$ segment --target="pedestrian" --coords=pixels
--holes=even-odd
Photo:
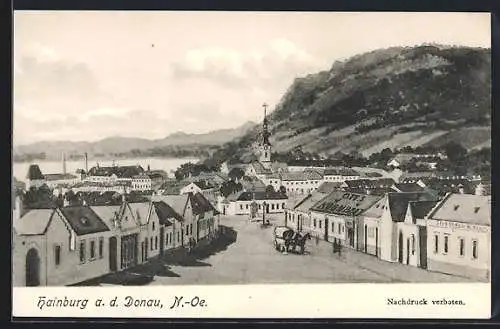
[[[315,238],[316,245],[320,244],[319,243],[319,235],[316,235]]]

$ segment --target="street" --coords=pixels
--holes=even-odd
[[[274,215],[271,219],[272,226],[263,229],[258,222],[250,222],[246,216],[229,216],[221,217],[221,225],[225,226],[226,230],[237,234],[236,241],[204,255],[191,256],[187,258],[172,257],[163,259],[153,260],[150,264],[142,265],[127,271],[126,275],[114,274],[93,283],[93,285],[114,284],[141,284],[164,285],[203,284],[248,284],[271,283],[335,283],[348,282],[352,283],[417,282],[468,282],[468,279],[429,271],[397,263],[390,263],[379,260],[372,256],[344,248],[341,256],[332,253],[332,245],[320,240],[317,246],[315,239],[307,240],[305,255],[283,254],[275,250],[273,244],[273,235],[274,225],[281,225],[283,215]],[[134,283],[126,283],[130,277],[140,279],[142,275],[148,278]]]

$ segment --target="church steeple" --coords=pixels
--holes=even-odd
[[[271,144],[269,140],[270,134],[268,130],[267,109],[268,105],[265,103],[263,104],[264,112],[264,116],[262,130],[262,136],[261,140],[259,144],[259,150],[260,154],[259,159],[260,157],[260,162],[266,165],[270,163],[271,159]]]

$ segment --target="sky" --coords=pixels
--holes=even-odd
[[[138,137],[151,139],[162,138],[174,132],[199,133],[239,126],[248,121],[259,122],[263,117],[262,103],[267,103],[271,112],[295,78],[329,69],[334,62],[366,51],[393,46],[410,46],[425,43],[489,47],[491,42],[489,13],[377,13],[235,12],[59,11],[15,11],[14,16],[14,103],[13,110],[14,124],[13,141],[15,145],[44,141],[94,141],[113,136]]]

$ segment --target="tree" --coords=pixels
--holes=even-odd
[[[450,142],[444,146],[444,149],[447,156],[452,162],[455,161],[463,159],[467,154],[467,149],[465,148],[460,144],[456,142]]]
[[[271,185],[267,185],[266,188],[265,192],[267,193],[265,194],[270,194],[275,192],[275,190],[273,186]]]
[[[287,194],[285,193],[287,192],[285,187],[282,185],[281,185],[279,189],[279,192],[283,194]]]
[[[241,179],[245,174],[243,170],[239,168],[233,168],[228,174],[229,178],[234,181],[237,181]]]

